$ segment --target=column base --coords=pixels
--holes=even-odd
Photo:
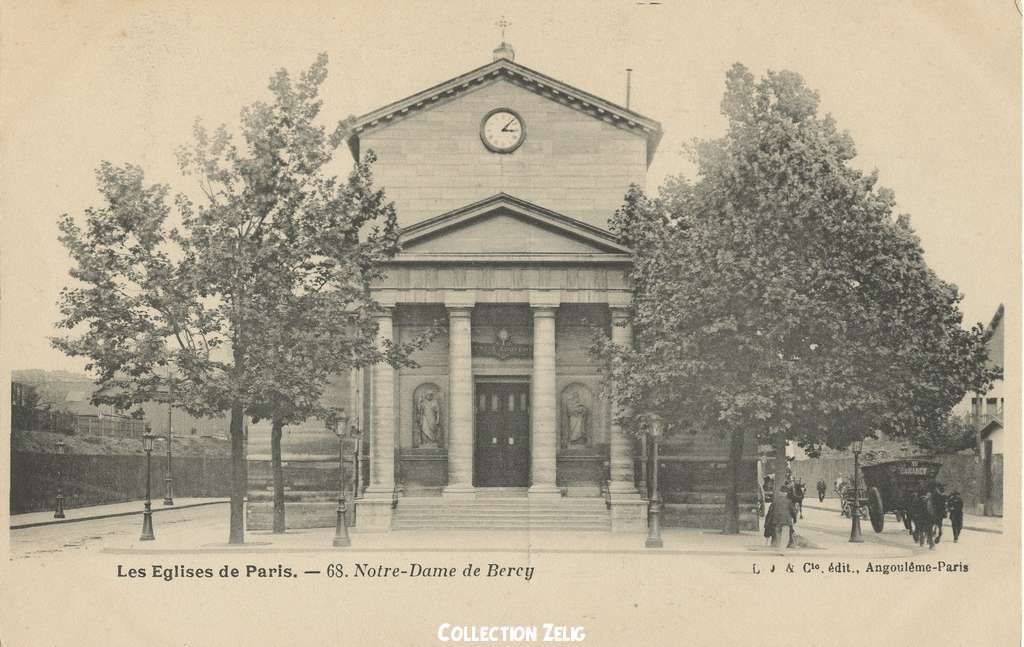
[[[529,499],[560,499],[562,495],[561,489],[551,484],[539,484],[531,486],[528,490],[527,493]]]
[[[356,530],[362,532],[389,532],[391,529],[393,513],[393,501],[391,497],[371,497],[368,492],[368,497],[356,500]]]
[[[448,485],[442,491],[443,498],[460,499],[476,499],[476,488],[470,485]]]
[[[644,532],[647,528],[647,520],[648,502],[640,497],[634,488],[634,493],[622,493],[610,492],[610,511],[612,532]]]
[[[635,486],[631,481],[608,481],[608,490],[610,495],[634,495],[639,496],[639,492]]]

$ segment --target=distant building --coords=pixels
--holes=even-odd
[[[981,512],[986,515],[1002,515],[1003,449],[1003,421],[1005,398],[1005,382],[998,379],[987,393],[975,393],[970,400],[970,415],[972,423],[977,431],[977,449],[979,460],[979,482],[981,486]],[[1000,304],[987,328],[988,336],[988,364],[989,368],[1004,368],[1004,306]]]

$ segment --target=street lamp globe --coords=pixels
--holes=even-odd
[[[147,431],[146,433],[142,435],[143,447],[144,451],[149,452],[153,451],[154,445],[155,435]]]
[[[644,418],[644,428],[647,434],[648,435],[653,438],[658,438],[662,437],[664,433],[665,423],[664,418],[660,415],[656,413],[647,413]]]

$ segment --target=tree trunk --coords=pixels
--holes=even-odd
[[[782,490],[785,481],[787,464],[786,457],[786,439],[778,434],[773,440],[775,450],[773,494],[774,512],[771,520],[766,519],[766,523],[772,523],[772,548],[782,548],[784,534],[790,523],[788,500]]]
[[[735,429],[730,432],[730,441],[727,490],[725,504],[723,534],[739,534],[739,504],[738,495],[743,455],[744,433],[741,429]]]
[[[271,452],[273,479],[273,534],[280,534],[285,533],[286,529],[285,514],[284,483],[282,463],[281,446],[283,423],[275,417],[272,422],[271,443]]]
[[[246,461],[244,439],[244,414],[242,402],[237,400],[232,403],[230,418],[231,458],[232,486],[230,500],[230,521],[229,544],[244,544],[245,536],[244,511],[244,504],[247,491],[247,484]]]

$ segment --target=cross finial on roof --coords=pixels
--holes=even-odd
[[[511,24],[503,15],[500,20],[494,24],[501,29],[501,39],[503,43],[505,40],[505,31],[507,27],[511,26]]]

